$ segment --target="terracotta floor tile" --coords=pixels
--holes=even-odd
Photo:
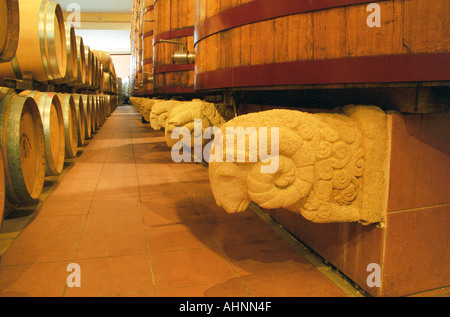
[[[86,220],[86,214],[80,215],[69,215],[54,217],[39,217],[39,215],[28,224],[27,227],[22,230],[19,236],[22,239],[32,239],[42,237],[51,239],[53,237],[58,236],[64,234],[79,234],[82,232],[84,224]]]
[[[246,244],[254,242],[261,242],[272,241],[281,239],[281,237],[277,234],[266,224],[260,219],[248,220],[224,222],[211,225],[211,222],[208,223],[208,227],[216,241],[222,246],[237,244]]]
[[[160,297],[248,297],[250,296],[245,287],[242,283],[238,278],[234,278],[222,283],[191,286],[179,288],[161,289],[157,289],[157,296]]]
[[[145,292],[153,295],[153,284],[149,260],[147,254],[142,255],[136,255],[84,260],[77,260],[76,263],[80,265],[81,273],[81,287],[66,288],[64,295],[65,297],[78,296],[87,296],[91,297],[108,296],[119,296],[123,294]]]
[[[145,254],[147,251],[144,231],[136,229],[132,231],[106,232],[87,232],[83,233],[78,250],[76,255],[76,259],[81,259],[105,257],[139,254]]]
[[[84,200],[88,200],[92,199],[98,180],[96,179],[74,179],[69,182],[62,182],[59,184],[57,186],[47,199],[50,201],[63,201]]]
[[[314,269],[307,271],[305,271],[281,274],[276,274],[263,277],[241,277],[244,283],[254,297],[345,297],[344,293],[321,273]]]
[[[49,238],[48,236],[38,236],[34,238],[29,238],[25,239],[20,236],[12,243],[1,259],[0,266],[5,266],[23,264],[27,264],[57,261],[71,261],[75,256],[76,251],[80,238],[80,234],[75,234],[63,234]]]
[[[66,173],[63,177],[63,179],[67,181],[77,179],[98,179],[103,169],[103,163],[97,163],[91,164],[87,163],[83,164],[79,164],[79,162],[75,162],[77,163],[68,171]]]
[[[93,198],[96,199],[104,198],[106,199],[122,197],[127,198],[139,198],[139,191],[137,178],[136,176],[116,177],[107,177],[103,176],[100,179],[96,188],[95,193]]]
[[[137,176],[136,171],[136,167],[134,163],[125,164],[117,163],[105,163],[102,170],[101,177],[135,177]]]
[[[216,245],[206,227],[198,216],[185,221],[183,224],[178,224],[164,225],[148,227],[146,230],[147,239],[150,251],[150,254],[161,252],[165,252],[208,247],[215,247]]]
[[[91,202],[88,200],[74,200],[72,201],[49,201],[42,205],[38,212],[39,217],[55,216],[76,215],[84,215],[88,213]]]
[[[160,253],[152,255],[151,260],[155,282],[156,291],[163,289],[184,287],[198,285],[224,283],[231,279],[236,278],[235,274],[221,252],[220,248],[202,248],[197,249]]]
[[[157,226],[173,224],[182,224],[189,220],[199,218],[199,217],[194,208],[190,207],[180,207],[178,208],[154,209],[149,209],[147,208],[143,211],[144,219],[146,226]]]
[[[106,199],[104,198],[94,198],[91,203],[89,211],[90,214],[102,213],[117,212],[127,212],[140,211],[141,207],[140,201],[139,197],[121,197],[117,198],[110,197]]]
[[[272,241],[257,243],[230,245],[225,246],[224,250],[230,262],[238,274],[242,276],[262,276],[289,272],[308,271],[312,269],[312,265],[283,240]]]
[[[90,164],[97,163],[95,164],[103,163],[107,155],[109,149],[91,150],[90,144],[77,159],[77,164],[75,165],[86,164]]]
[[[184,207],[190,207],[193,205],[187,197],[165,196],[161,196],[153,195],[149,196],[141,195],[141,201],[143,210],[153,210],[166,209]]]
[[[127,213],[120,212],[116,212],[97,214],[89,214],[87,218],[84,232],[90,233],[103,232],[110,232],[131,231],[139,229],[143,230],[144,226],[143,217],[141,211],[135,211]]]
[[[51,263],[39,263],[27,265],[0,267],[0,297],[57,297],[62,296],[66,282],[67,277],[70,273],[66,271],[67,265],[71,262],[55,262]]]
[[[145,176],[149,176],[165,178],[174,178],[174,180],[178,180],[169,168],[163,166],[165,165],[161,163],[149,163],[147,162],[146,164],[142,164],[136,163],[136,167],[137,175],[140,177]]]

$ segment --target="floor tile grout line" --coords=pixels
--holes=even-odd
[[[157,297],[156,286],[154,273],[150,252],[150,248],[148,240],[147,232],[146,231],[145,220],[142,201],[141,196],[141,184],[138,182],[139,201],[143,227],[144,234],[147,253],[147,257],[151,276],[153,285],[152,284],[153,289],[153,293],[155,297]],[[130,136],[132,147],[133,152],[133,156],[135,164],[136,178],[138,175],[134,145],[133,139],[133,135],[130,129]],[[131,117],[127,119],[131,120]],[[131,129],[131,124],[130,127]]]
[[[103,159],[102,167],[101,171],[97,180],[97,183],[94,190],[94,193],[91,198],[88,210],[85,216],[85,219],[82,230],[81,230],[79,239],[76,247],[74,256],[72,262],[73,264],[77,260],[77,256],[78,252],[81,242],[86,226],[86,224],[88,220],[90,210],[92,206],[92,204],[94,197],[96,191],[101,177],[104,166],[104,161]],[[63,292],[61,297],[64,297],[65,294],[67,289],[67,281],[64,286]],[[96,136],[97,136],[100,129],[108,122],[104,122],[102,126],[98,128],[96,132]],[[106,152],[105,159],[111,145],[111,143],[109,143],[108,148]],[[117,121],[115,126],[114,131],[117,127]],[[95,136],[90,138],[93,140]]]

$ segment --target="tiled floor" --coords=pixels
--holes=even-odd
[[[277,296],[351,296],[359,293],[337,278],[330,281],[327,267],[318,262],[314,264],[308,257],[313,258],[304,251],[300,252],[256,213],[250,210],[243,213],[230,215],[216,205],[210,189],[207,169],[202,165],[191,163],[173,164],[162,132],[154,132],[148,124],[143,124],[138,113],[131,106],[122,106],[117,109],[97,133],[41,206],[27,226],[19,232],[12,230],[14,219],[5,221],[0,240],[7,249],[0,260],[0,296],[184,296],[218,296],[222,297]],[[70,288],[65,284],[69,273],[66,266],[76,262],[81,268],[81,287]]]

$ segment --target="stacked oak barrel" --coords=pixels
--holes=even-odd
[[[86,140],[91,138],[117,106],[116,72],[110,55],[105,52],[92,50],[83,43],[83,39],[75,34],[74,27],[65,23],[61,7],[57,3],[44,0],[0,0],[0,120],[1,144],[0,165],[5,167],[0,169],[0,224],[4,217],[4,213],[12,211],[18,206],[38,204],[44,187],[45,176],[57,176],[61,174],[66,160],[75,158],[78,154],[78,148],[86,145]]]

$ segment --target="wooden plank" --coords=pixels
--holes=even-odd
[[[401,53],[401,36],[402,10],[398,8],[401,4],[401,1],[387,1],[378,3],[381,9],[381,27],[369,27],[366,22],[370,12],[366,11],[367,6],[363,5],[351,6],[346,9],[346,49],[348,57],[359,56],[386,55]],[[397,10],[394,9],[397,4]]]
[[[250,25],[252,35],[250,39],[251,45],[251,65],[265,64],[269,63],[273,63],[275,59],[275,49],[273,33],[274,31],[274,20],[269,20]]]
[[[403,24],[403,42],[410,53],[417,53],[446,52],[450,51],[450,24],[449,20],[450,14],[450,1],[444,0],[429,1],[423,0],[404,0],[403,7]]]
[[[324,59],[341,58],[347,55],[345,46],[346,38],[346,23],[345,19],[346,17],[345,12],[346,8],[336,8],[338,9],[325,10],[313,12],[314,20],[314,59]]]
[[[251,35],[251,25],[247,25],[240,27],[241,34],[240,39],[240,56],[241,60],[240,65],[243,66],[250,65],[251,63],[251,41],[250,43]]]

